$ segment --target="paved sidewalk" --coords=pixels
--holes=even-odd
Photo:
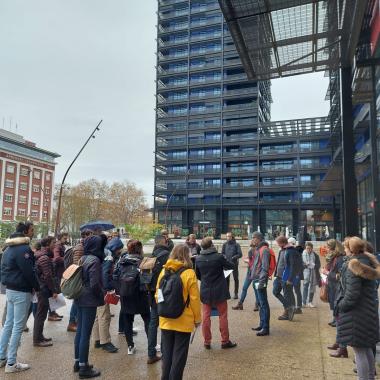
[[[327,304],[323,304],[317,299],[317,309],[304,309],[304,315],[296,315],[293,322],[276,320],[282,309],[277,300],[270,296],[271,314],[271,336],[258,338],[250,328],[258,324],[258,313],[253,312],[253,292],[250,288],[243,311],[230,310],[236,301],[229,301],[230,338],[238,343],[238,348],[221,351],[217,317],[213,317],[212,324],[213,337],[212,350],[208,351],[203,349],[203,343],[200,328],[190,348],[189,356],[184,378],[189,380],[202,379],[212,380],[223,379],[266,379],[271,380],[284,379],[343,380],[356,378],[352,371],[353,352],[349,348],[349,359],[334,359],[329,357],[326,346],[334,341],[335,330],[327,325],[330,315]],[[32,379],[49,380],[69,380],[78,378],[72,371],[74,334],[66,332],[69,308],[66,307],[64,320],[60,322],[45,322],[45,336],[54,338],[54,346],[49,348],[35,348],[32,344],[32,332],[24,334],[19,352],[19,360],[31,364],[32,369],[22,374],[6,375],[0,369],[0,379],[9,379],[28,380]],[[135,326],[139,329],[139,333],[135,340],[137,351],[135,356],[128,356],[125,339],[117,334],[117,326],[118,306],[113,308],[116,317],[112,319],[112,331],[113,343],[121,348],[118,354],[109,354],[101,350],[91,348],[90,361],[103,371],[100,379],[109,380],[130,379],[160,379],[160,363],[146,366],[146,355],[147,343],[141,318],[136,316]],[[4,296],[0,296],[0,314],[4,306]],[[242,266],[240,275],[242,284],[246,269]],[[33,318],[31,317],[28,323],[29,329],[33,329]]]

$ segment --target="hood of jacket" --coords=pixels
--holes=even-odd
[[[104,246],[103,239],[99,236],[91,236],[85,240],[83,245],[84,247],[84,251],[83,255],[93,255],[97,257],[101,260],[101,263],[104,259]]]
[[[119,265],[138,265],[142,258],[138,255],[135,255],[127,253],[120,258]]]
[[[22,236],[18,236],[18,234],[13,234],[15,235],[11,235],[11,237],[7,239],[6,240],[5,242],[6,246],[10,246],[25,245],[29,245],[30,243],[30,238],[28,237]]]
[[[355,275],[368,280],[376,280],[380,279],[380,264],[374,255],[369,253],[365,253],[359,256],[354,257],[349,260],[348,267],[352,272]]]
[[[207,255],[215,253],[218,253],[217,249],[215,247],[211,247],[207,249],[202,249],[201,253],[199,254],[203,255]]]
[[[45,255],[46,255],[50,258],[53,258],[54,254],[46,247],[42,247],[41,250],[35,252],[35,259],[37,260],[41,257]]]
[[[166,263],[163,267],[166,269],[171,270],[175,272],[182,268],[184,265],[184,263],[178,260],[174,259],[168,259]]]
[[[113,255],[117,250],[123,249],[122,248],[125,246],[119,237],[114,237],[107,243],[106,248],[107,249],[112,252]]]

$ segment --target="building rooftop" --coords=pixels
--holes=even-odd
[[[24,137],[18,134],[0,128],[0,148],[10,152],[22,155],[39,160],[46,161],[50,163],[54,163],[54,159],[60,157],[60,155],[56,153],[37,147],[35,143],[24,139]]]

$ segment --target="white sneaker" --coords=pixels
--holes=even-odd
[[[135,346],[131,347],[133,346],[128,346],[128,355],[134,355],[136,351],[136,347]]]
[[[157,352],[161,352],[161,347],[158,343],[155,348]]]
[[[308,306],[310,308],[315,308],[315,306],[311,303],[309,303]]]
[[[6,363],[7,363],[7,359],[0,359],[0,368],[5,367]]]
[[[30,367],[28,364],[18,363],[16,363],[12,365],[8,365],[8,363],[5,367],[5,373],[12,373],[25,371],[31,368]]]

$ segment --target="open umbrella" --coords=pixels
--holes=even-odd
[[[80,226],[80,231],[87,229],[94,231],[97,230],[105,231],[110,230],[115,228],[114,224],[108,221],[96,220],[98,221],[91,221],[84,224]]]

